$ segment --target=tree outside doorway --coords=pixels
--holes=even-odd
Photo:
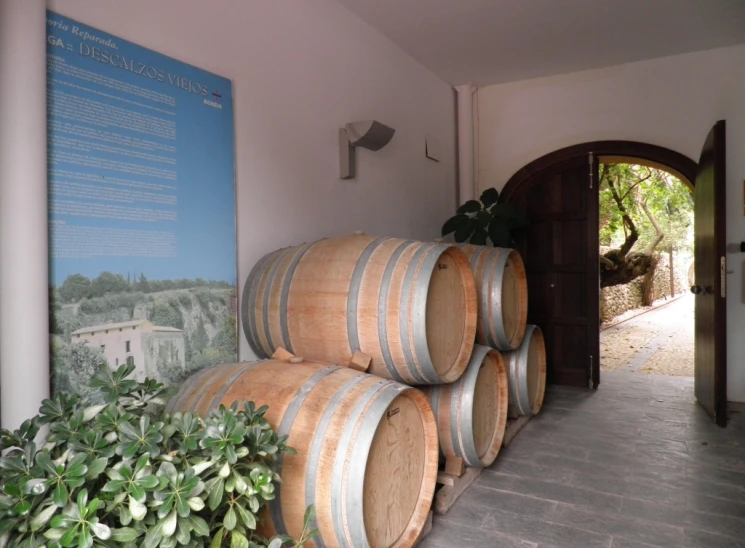
[[[693,196],[688,186],[677,177],[662,169],[631,163],[605,163],[600,166],[599,224],[600,258],[601,369],[606,370],[619,369],[638,372],[691,376],[693,372],[693,304],[686,292],[692,281],[693,247]],[[660,305],[670,309],[665,312],[656,310]]]

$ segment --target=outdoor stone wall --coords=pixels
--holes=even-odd
[[[631,309],[641,306],[642,299],[641,282],[638,278],[628,284],[602,288],[600,295],[600,318],[603,323]]]
[[[602,322],[606,322],[625,312],[642,306],[642,279],[639,278],[625,285],[615,286],[601,289],[600,298],[600,317]],[[669,257],[667,253],[663,253],[659,257],[658,265],[655,271],[654,280],[653,299],[656,300],[671,296],[670,283]],[[674,271],[675,295],[688,290],[688,273],[693,258],[682,256],[674,256]]]

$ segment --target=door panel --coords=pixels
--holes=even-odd
[[[573,219],[567,216],[563,222],[554,222],[553,241],[554,252],[553,253],[554,265],[557,269],[566,265],[571,270],[577,270],[570,267],[574,266],[579,266],[584,271],[587,240],[587,233],[586,219]],[[577,245],[566,245],[565,242],[573,242]]]
[[[720,426],[726,426],[726,310],[725,273],[721,263],[726,257],[725,209],[726,205],[726,142],[725,121],[718,121],[707,137],[701,155],[695,185],[695,287],[702,289],[695,296],[695,395],[697,400]]]
[[[543,330],[546,344],[548,382],[580,386],[597,385],[599,381],[599,298],[597,205],[598,197],[597,188],[590,183],[597,180],[598,165],[596,157],[583,155],[553,165],[532,175],[509,198],[509,202],[526,212],[531,224],[517,246],[525,262],[529,292],[529,308],[528,321],[537,325]]]
[[[582,272],[560,272],[555,275],[556,281],[554,295],[554,303],[553,315],[559,318],[580,322],[589,315],[589,307],[587,301],[586,285],[588,282],[586,273]]]

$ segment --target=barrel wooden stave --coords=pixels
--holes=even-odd
[[[293,364],[277,360],[262,362],[246,362],[210,368],[190,377],[169,404],[168,409],[205,413],[221,404],[230,405],[234,401],[253,401],[258,405],[270,405],[265,417],[280,435],[289,434],[288,444],[297,450],[297,455],[283,455],[279,472],[283,479],[267,518],[269,534],[284,533],[297,537],[301,533],[305,508],[312,503],[316,506],[316,522],[325,546],[411,546],[424,525],[433,493],[437,469],[437,432],[430,406],[423,394],[403,385],[345,368],[312,362]]]
[[[421,388],[429,398],[437,421],[441,452],[447,457],[460,457],[469,466],[482,467],[489,466],[496,458],[501,447],[506,425],[508,398],[506,371],[500,353],[485,346],[476,345],[467,369],[463,376],[454,383]]]
[[[260,358],[269,357],[279,346],[297,354],[346,365],[353,354],[358,350],[372,357],[369,373],[410,384],[430,384],[455,381],[465,369],[476,330],[477,310],[475,282],[465,255],[456,247],[394,238],[379,238],[357,235],[351,237],[330,239],[276,251],[262,258],[253,269],[245,284],[241,306],[244,330],[249,343]]]
[[[509,413],[511,417],[537,414],[542,406],[545,392],[546,376],[546,357],[544,337],[540,328],[534,325],[527,325],[525,336],[519,348],[502,354],[507,367],[509,382]]]
[[[516,250],[507,248],[495,248],[465,244],[458,244],[468,258],[474,274],[478,296],[478,322],[476,342],[503,351],[513,350],[518,347],[523,338],[527,322],[527,280],[524,264],[520,255]]]

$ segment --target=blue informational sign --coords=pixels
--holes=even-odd
[[[54,13],[47,12],[50,265],[50,279],[52,311],[53,391],[84,391],[91,374],[103,359],[113,367],[126,363],[134,364],[137,378],[153,377],[176,384],[199,368],[237,359],[236,300],[236,243],[234,137],[231,81]]]

